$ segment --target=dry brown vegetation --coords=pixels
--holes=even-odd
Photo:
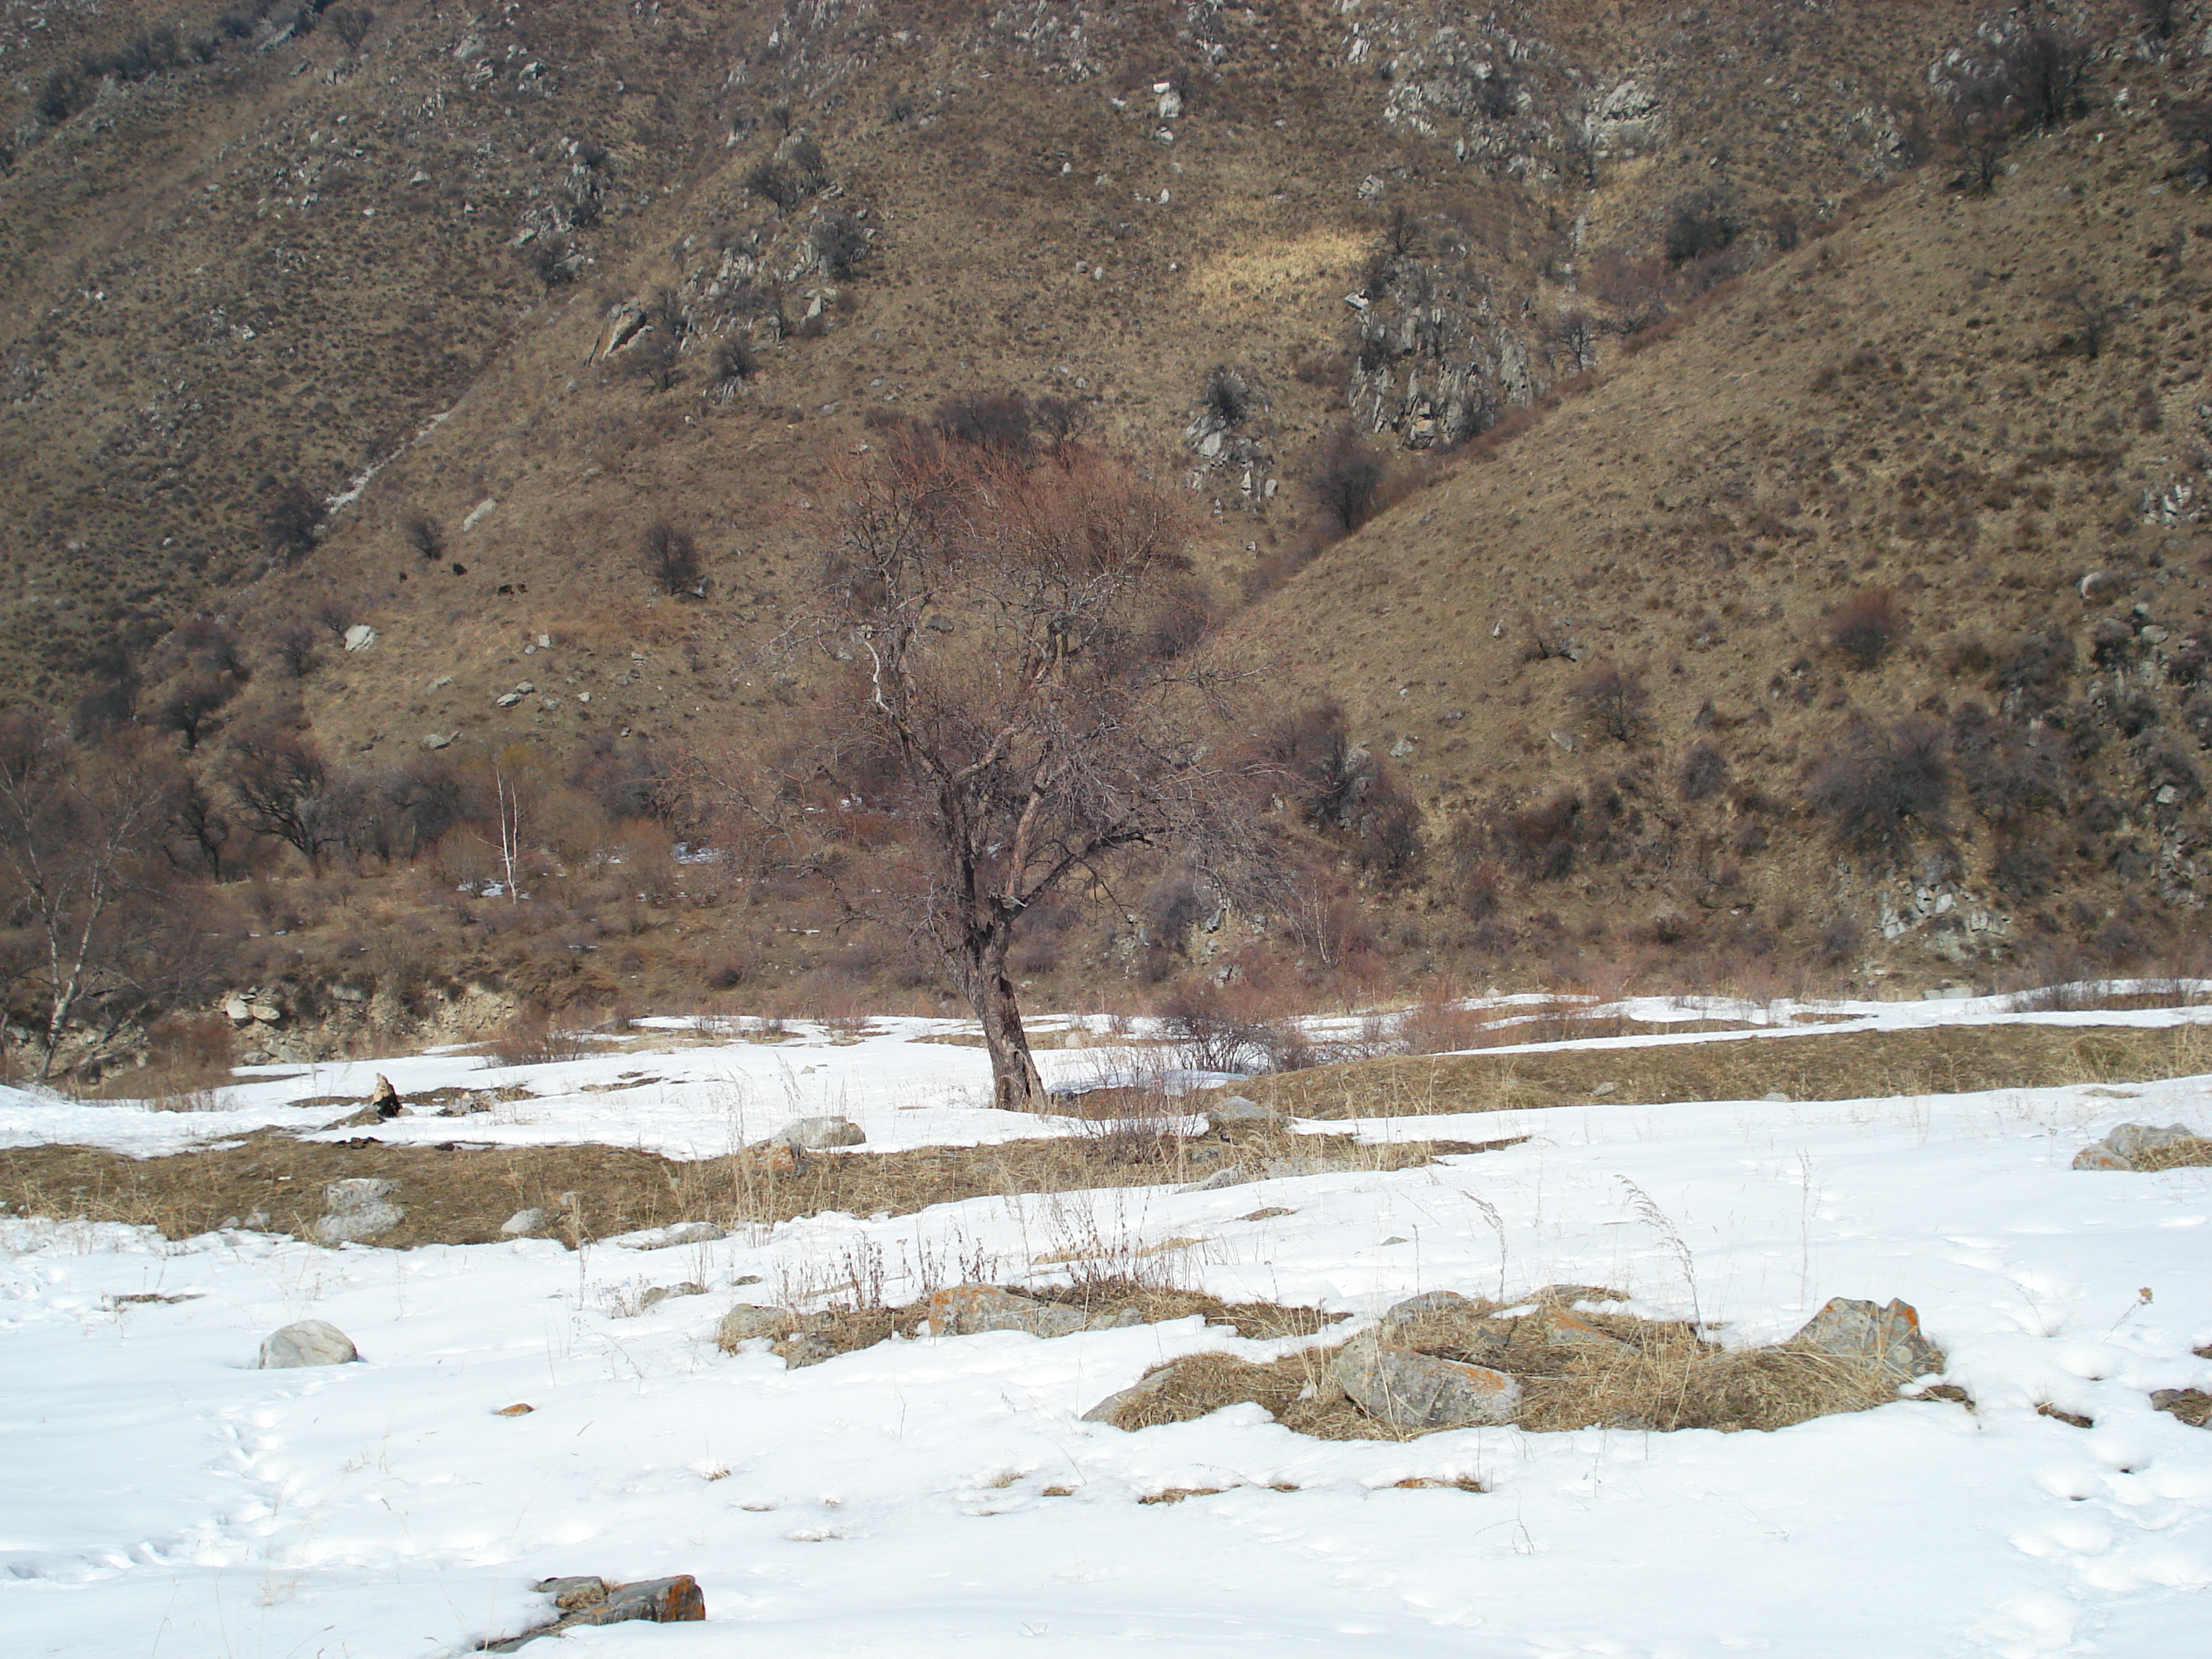
[[[1833,1100],[2119,1082],[2197,1074],[2212,1064],[2204,1031],[2196,1027],[2154,1028],[2010,1025],[1947,1026],[1922,1030],[1803,1034],[1698,1042],[1492,1055],[1477,1054],[1382,1060],[1247,1081],[1237,1091],[1295,1116],[1322,1119],[1537,1108],[1586,1103],[1599,1096],[1615,1103],[1759,1099],[1778,1092],[1799,1100]]]
[[[1524,1391],[1513,1422],[1536,1432],[1601,1427],[1662,1432],[1689,1428],[1771,1431],[1824,1415],[1867,1409],[1898,1398],[1894,1384],[1864,1369],[1819,1352],[1788,1346],[1731,1351],[1700,1336],[1686,1324],[1588,1311],[1576,1318],[1614,1340],[1611,1345],[1545,1340],[1540,1317],[1491,1321],[1504,1334],[1503,1346],[1470,1353],[1434,1342],[1415,1342],[1419,1350],[1500,1369],[1515,1376]],[[1315,1346],[1263,1364],[1213,1352],[1188,1356],[1147,1375],[1159,1386],[1127,1401],[1112,1418],[1116,1427],[1131,1430],[1190,1419],[1234,1403],[1255,1402],[1295,1431],[1329,1439],[1410,1439],[1425,1431],[1394,1429],[1360,1411],[1330,1387],[1327,1370],[1337,1348]],[[1482,1319],[1504,1305],[1475,1299],[1463,1310],[1468,1319]]]
[[[544,1208],[556,1235],[571,1243],[691,1219],[732,1226],[833,1212],[903,1214],[964,1199],[1188,1182],[1239,1157],[1219,1146],[1165,1136],[1037,1138],[985,1147],[931,1147],[902,1152],[816,1154],[796,1173],[775,1174],[742,1155],[687,1162],[605,1146],[508,1149],[453,1142],[441,1147],[305,1142],[270,1131],[235,1146],[141,1160],[82,1146],[0,1149],[0,1201],[18,1212],[150,1225],[170,1237],[186,1237],[261,1212],[270,1230],[307,1237],[324,1212],[323,1188],[330,1181],[362,1176],[398,1180],[404,1224],[376,1242],[387,1246],[496,1242],[507,1218],[523,1208]],[[1364,1168],[1401,1169],[1440,1155],[1480,1150],[1469,1143],[1413,1141],[1346,1152]],[[1109,1241],[1092,1276],[1110,1271],[1117,1257]],[[1313,1143],[1284,1137],[1283,1151],[1311,1153]],[[466,1119],[456,1119],[455,1134],[465,1138]]]

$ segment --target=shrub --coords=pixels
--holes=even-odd
[[[1833,842],[1875,867],[1893,867],[1904,862],[1917,835],[1945,836],[1951,776],[1943,756],[1941,730],[1924,720],[1910,719],[1888,727],[1865,727],[1852,736],[1836,756],[1815,767],[1807,786],[1807,799],[1815,813],[1829,820]]]
[[[758,363],[756,355],[745,341],[733,336],[718,341],[714,353],[713,372],[717,386],[726,388],[747,381],[757,372]]]
[[[289,677],[296,679],[307,678],[315,665],[316,629],[306,619],[295,617],[277,623],[270,635],[270,651],[277,664]]]
[[[1570,697],[1580,707],[1586,726],[1602,737],[1626,744],[1638,742],[1647,728],[1649,693],[1638,674],[1613,665],[1601,665],[1590,670],[1569,691]]]
[[[2006,49],[1999,62],[1999,75],[2021,128],[2028,133],[2051,131],[2086,113],[2090,51],[2087,42],[2069,33],[2039,26],[2025,31]]]
[[[283,488],[263,517],[264,544],[269,551],[289,558],[312,550],[328,510],[321,498],[305,484],[296,481]]]
[[[1725,786],[1729,770],[1729,763],[1721,751],[1710,744],[1701,743],[1693,746],[1684,757],[1680,775],[1680,791],[1686,800],[1696,801],[1710,798]]]
[[[1223,428],[1233,428],[1242,423],[1251,410],[1250,392],[1243,380],[1224,366],[1217,366],[1209,371],[1202,391],[1201,409]]]
[[[1668,262],[1677,266],[1731,246],[1739,234],[1739,223],[1727,194],[1718,190],[1708,188],[1692,191],[1675,198],[1669,206],[1663,247]]]
[[[657,520],[647,526],[640,541],[640,564],[656,592],[675,598],[696,595],[703,574],[702,562],[692,535],[665,520]]]
[[[1340,427],[1325,440],[1318,451],[1310,487],[1317,502],[1346,534],[1364,524],[1374,510],[1385,473],[1385,465],[1380,454],[1348,426]]]
[[[1878,666],[1904,635],[1907,623],[1892,590],[1884,586],[1858,590],[1830,609],[1822,617],[1821,630],[1828,647],[1852,667],[1864,672]]]
[[[434,560],[443,557],[446,548],[446,538],[441,526],[436,519],[420,514],[410,516],[402,528],[405,543],[423,560]]]
[[[840,281],[854,274],[872,250],[857,215],[842,210],[825,215],[813,226],[809,240],[826,275]]]
[[[1034,417],[1028,399],[1018,392],[958,393],[940,402],[934,414],[933,423],[941,434],[954,441],[1015,456],[1025,455],[1031,447]]]

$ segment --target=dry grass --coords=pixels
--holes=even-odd
[[[274,1230],[307,1236],[322,1212],[322,1187],[334,1179],[370,1176],[398,1180],[404,1223],[378,1243],[395,1246],[496,1242],[509,1215],[532,1206],[562,1218],[561,1235],[573,1243],[686,1219],[728,1225],[765,1224],[826,1212],[908,1214],[937,1204],[983,1197],[1183,1183],[1247,1154],[1177,1138],[1138,1161],[1119,1162],[1082,1137],[1042,1138],[977,1147],[927,1147],[895,1153],[817,1153],[795,1173],[777,1175],[740,1156],[680,1163],[649,1152],[599,1146],[489,1149],[459,1139],[433,1147],[393,1146],[363,1137],[348,1144],[301,1142],[270,1131],[232,1146],[143,1160],[82,1146],[0,1150],[0,1197],[19,1212],[151,1225],[170,1237],[186,1237],[260,1211]],[[1479,1148],[1456,1141],[1412,1141],[1385,1146],[1340,1147],[1346,1167],[1397,1169]],[[1322,1152],[1310,1137],[1268,1137],[1289,1153]],[[465,1135],[467,1119],[454,1120],[456,1135]]]
[[[1808,1034],[1715,1042],[1498,1055],[1463,1054],[1358,1062],[1241,1083],[1238,1091],[1296,1116],[1324,1119],[1545,1108],[1589,1102],[1606,1084],[1608,1102],[1647,1103],[1759,1098],[1779,1091],[1796,1100],[1833,1100],[2147,1080],[2196,1074],[2212,1067],[2212,1039],[2200,1028],[2002,1026],[1945,1026],[1921,1030]]]
[[[2129,1160],[2136,1170],[2156,1171],[2187,1167],[2212,1167],[2212,1139],[2193,1137],[2187,1139],[2148,1149],[2135,1155]]]
[[[1528,1431],[1558,1431],[1596,1426],[1663,1432],[1698,1427],[1719,1431],[1771,1431],[1821,1416],[1869,1409],[1899,1398],[1893,1384],[1865,1369],[1812,1350],[1787,1346],[1732,1352],[1702,1338],[1688,1324],[1585,1312],[1577,1316],[1615,1341],[1551,1341],[1540,1318],[1494,1319],[1498,1304],[1473,1299],[1449,1316],[1400,1330],[1407,1345],[1445,1358],[1505,1370],[1520,1381],[1523,1396],[1513,1422]],[[1333,1388],[1328,1370],[1337,1347],[1311,1347],[1262,1364],[1216,1352],[1187,1356],[1148,1375],[1158,1386],[1124,1402],[1110,1420],[1129,1430],[1197,1419],[1233,1403],[1258,1403],[1287,1427],[1320,1438],[1407,1440],[1430,1431],[1394,1429],[1365,1414]]]

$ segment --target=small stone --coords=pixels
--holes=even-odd
[[[1607,1080],[1595,1085],[1589,1091],[1593,1098],[1604,1097],[1618,1091],[1620,1085],[1617,1081]]]
[[[1521,1385],[1508,1374],[1486,1367],[1438,1358],[1407,1349],[1385,1346],[1371,1333],[1355,1338],[1340,1350],[1330,1369],[1331,1377],[1363,1411],[1393,1427],[1429,1430],[1508,1423],[1521,1398]]]
[[[1894,1298],[1885,1308],[1869,1301],[1838,1297],[1830,1300],[1785,1346],[1811,1349],[1858,1364],[1899,1383],[1945,1369],[1944,1354],[1922,1334],[1916,1309]]]
[[[334,1326],[319,1320],[306,1320],[289,1325],[269,1335],[260,1346],[258,1364],[260,1369],[283,1369],[329,1366],[356,1362],[361,1358],[352,1341]]]

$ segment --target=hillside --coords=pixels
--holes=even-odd
[[[1554,0],[1482,15],[1423,4],[1085,7],[1044,0],[988,10],[920,4],[336,9],[27,8],[0,46],[11,146],[0,189],[0,335],[16,391],[0,418],[0,678],[9,700],[178,770],[170,860],[210,874],[193,955],[153,1003],[195,1006],[249,981],[343,1027],[331,985],[359,989],[381,1026],[460,1030],[516,999],[597,1009],[689,991],[837,1003],[855,986],[931,988],[897,940],[842,932],[818,892],[672,860],[681,842],[719,833],[654,792],[691,758],[788,741],[807,700],[761,659],[889,433],[957,399],[1010,392],[1189,499],[1193,550],[1237,646],[1280,669],[1267,708],[1326,737],[1336,805],[1308,812],[1289,896],[1222,915],[1203,879],[1161,864],[1043,917],[1022,972],[1061,994],[1117,998],[1190,976],[1353,996],[1379,981],[1984,982],[2090,964],[2185,966],[2203,880],[2202,629],[2199,179],[2168,118],[2204,88],[2201,29],[2117,3],[2042,21],[1959,6],[1727,4],[1670,13]],[[310,755],[325,800],[352,818],[337,868],[308,867],[240,809],[240,769],[277,753]],[[527,788],[537,904],[500,903],[494,769]],[[1387,474],[1341,540],[1314,484],[1343,455]],[[696,553],[659,592],[640,552],[656,525]],[[2021,79],[2040,42],[2056,42],[2063,85]]]

